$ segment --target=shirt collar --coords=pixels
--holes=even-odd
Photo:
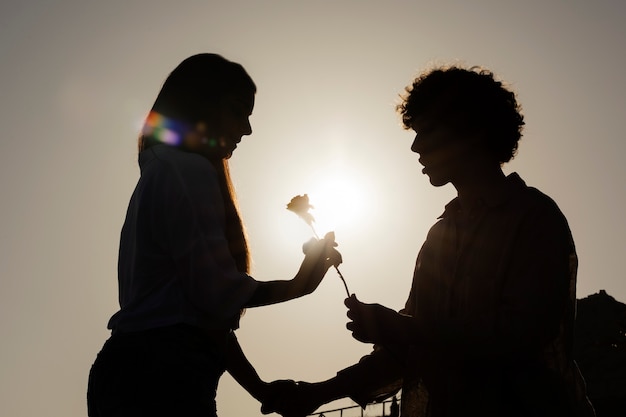
[[[163,144],[156,144],[140,152],[138,158],[140,169],[143,169],[156,159],[160,159],[169,152],[177,152],[178,148],[169,145]]]
[[[510,174],[506,177],[505,186],[496,193],[482,196],[480,200],[484,206],[492,208],[506,203],[516,191],[526,187],[525,183],[516,172]],[[446,205],[443,213],[437,218],[445,218],[453,215],[460,210],[460,204],[457,196]]]

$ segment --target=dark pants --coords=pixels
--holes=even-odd
[[[163,417],[167,416],[196,417],[216,417],[215,399],[218,380],[224,370],[223,349],[217,349],[214,342],[201,330],[185,325],[177,325],[130,333],[115,333],[107,340],[92,366],[89,376],[87,398],[89,417]]]

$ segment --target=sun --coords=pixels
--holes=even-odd
[[[327,231],[347,230],[357,226],[360,220],[362,220],[365,210],[368,205],[362,184],[358,179],[345,173],[337,174],[330,176],[326,179],[316,184],[308,193],[310,202],[314,207],[311,212],[315,219],[315,228],[318,234],[322,237]]]

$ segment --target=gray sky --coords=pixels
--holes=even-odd
[[[578,296],[583,297],[603,289],[621,301],[626,301],[624,190],[626,144],[622,127],[626,114],[624,2],[616,1],[330,1],[120,1],[94,2],[4,1],[0,7],[0,127],[1,256],[0,265],[0,416],[86,416],[85,391],[88,369],[108,334],[105,323],[117,308],[116,264],[118,239],[129,196],[137,180],[136,141],[138,126],[149,109],[166,75],[185,57],[200,52],[217,52],[244,65],[259,87],[251,137],[245,138],[232,160],[232,169],[255,259],[254,276],[261,280],[292,278],[301,260],[300,245],[312,235],[307,226],[284,206],[294,195],[310,193],[321,235],[332,227],[345,260],[341,268],[351,290],[363,300],[400,308],[408,295],[415,257],[427,231],[455,191],[450,186],[434,190],[422,174],[415,154],[410,153],[411,133],[402,130],[394,110],[398,95],[419,71],[434,63],[460,62],[490,68],[518,92],[528,124],[516,159],[505,167],[554,198],[568,218],[580,256]],[[328,378],[369,351],[370,346],[356,342],[345,329],[344,289],[333,271],[311,296],[280,305],[248,310],[237,334],[249,358],[264,380],[284,378],[312,381]],[[222,378],[218,394],[218,412],[223,416],[241,415],[260,416],[259,405],[227,375]],[[335,405],[351,405],[348,399]]]

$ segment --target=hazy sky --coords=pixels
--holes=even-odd
[[[107,336],[106,321],[117,309],[116,265],[119,233],[130,194],[138,177],[136,138],[139,123],[148,111],[166,75],[185,57],[200,52],[217,52],[244,65],[258,85],[257,103],[252,119],[254,134],[244,139],[231,162],[255,261],[254,276],[260,280],[292,278],[301,260],[300,245],[312,235],[307,226],[284,206],[295,194],[310,193],[321,234],[333,228],[345,260],[341,269],[351,290],[363,300],[400,308],[408,295],[415,258],[426,233],[455,191],[452,187],[431,188],[410,148],[412,133],[402,130],[394,110],[398,95],[422,68],[452,61],[485,66],[510,83],[518,93],[528,125],[516,159],[505,167],[554,198],[569,220],[580,256],[578,298],[603,290],[626,302],[624,209],[626,88],[623,76],[626,65],[626,7],[624,1],[466,1],[321,0],[309,1],[55,1],[11,1],[0,4],[0,171],[1,213],[0,268],[0,416],[86,416],[85,393],[88,369]],[[280,305],[248,310],[237,335],[249,358],[264,380],[284,378],[312,381],[328,378],[369,351],[371,346],[357,343],[345,329],[344,288],[333,271],[311,296]],[[259,405],[226,374],[217,393],[220,416],[260,416]]]

